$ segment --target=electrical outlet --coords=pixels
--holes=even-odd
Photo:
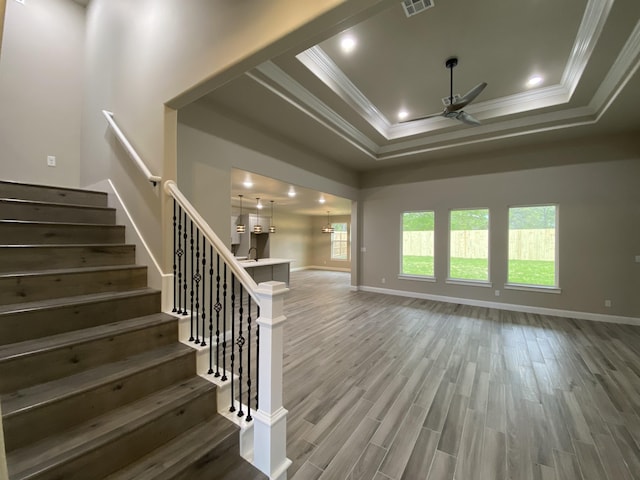
[[[635,257],[635,261],[636,263],[640,263],[640,255],[636,255]]]
[[[612,304],[611,300],[608,299],[604,301],[604,306],[608,308],[609,308],[613,305]]]
[[[386,282],[386,278],[384,277],[382,277],[381,282],[383,284],[387,283]]]
[[[495,296],[498,297],[499,297],[501,293],[500,290],[495,290]]]
[[[56,165],[56,157],[54,156],[47,156],[47,165],[50,167],[55,167]]]
[[[361,247],[361,252],[364,253],[366,252],[366,247]]]

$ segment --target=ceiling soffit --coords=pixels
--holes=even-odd
[[[475,103],[464,109],[484,122],[479,127],[452,129],[451,120],[439,117],[404,123],[395,123],[382,113],[319,45],[298,54],[297,59],[322,81],[326,86],[374,129],[385,141],[381,142],[354,125],[274,62],[268,61],[247,73],[248,77],[327,128],[373,160],[379,161],[423,153],[430,151],[575,126],[592,124],[598,121],[640,65],[640,20],[587,105],[571,105],[572,96],[580,81],[602,32],[615,0],[588,0],[584,13],[559,83],[553,85]]]

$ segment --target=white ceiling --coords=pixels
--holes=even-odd
[[[628,106],[640,104],[638,85],[640,58],[640,2],[636,0],[522,0],[516,2],[500,0],[435,0],[434,7],[407,19],[399,1],[386,1],[389,7],[337,33],[332,32],[315,46],[302,45],[275,57],[204,97],[201,101],[263,131],[358,172],[429,160],[487,148],[487,142],[496,148],[556,139],[559,133],[577,137],[622,130],[640,130],[640,110]],[[451,55],[460,58],[454,73],[454,93],[464,94],[482,80],[489,85],[466,110],[483,122],[475,127],[441,117],[399,124],[396,113],[403,107],[413,118],[442,111],[442,98],[449,95],[449,72],[443,64]],[[339,45],[345,34],[356,39],[356,48],[347,55]],[[545,77],[540,86],[528,89],[525,81],[535,73]]]

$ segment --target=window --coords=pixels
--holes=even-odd
[[[402,239],[401,262],[401,274],[434,277],[434,211],[415,211],[402,213]]]
[[[460,209],[450,211],[449,279],[489,282],[489,209]]]
[[[349,241],[347,223],[332,223],[333,233],[331,233],[331,260],[349,260]]]
[[[542,206],[509,207],[509,237],[508,260],[508,283],[526,285],[552,287],[558,287],[557,277],[557,209],[555,205],[540,205]]]

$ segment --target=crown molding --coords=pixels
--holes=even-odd
[[[265,79],[249,72],[248,76],[329,129],[372,159],[381,161],[467,145],[596,123],[640,66],[640,20],[616,60],[587,106],[565,109],[484,124],[473,128],[462,128],[438,134],[438,130],[452,126],[450,120],[440,117],[393,125],[369,100],[319,46],[312,47],[297,55],[297,59],[301,62],[388,141],[414,137],[405,141],[380,145],[345,119],[271,61],[268,61],[255,68]],[[589,0],[560,84],[537,89],[471,105],[465,110],[483,121],[568,103],[580,80],[605,24],[614,0]],[[431,135],[414,138],[427,133]]]

